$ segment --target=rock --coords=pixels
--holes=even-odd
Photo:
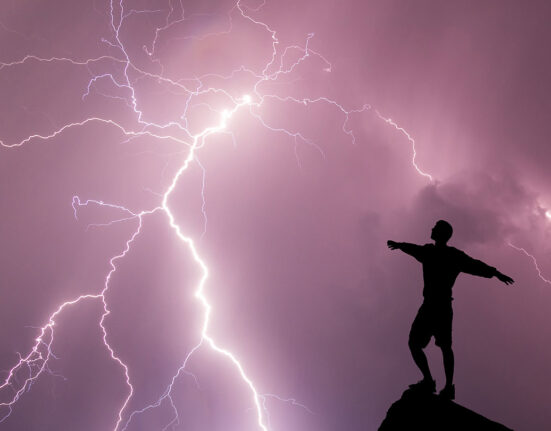
[[[381,425],[378,431],[402,431],[407,430],[436,431],[513,431],[498,423],[492,421],[452,401],[443,399],[436,395],[410,389],[405,391],[399,400],[393,403]]]

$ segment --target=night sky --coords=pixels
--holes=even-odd
[[[460,274],[454,288],[455,401],[511,428],[526,431],[550,429],[551,365],[551,149],[549,140],[551,119],[551,7],[547,1],[337,1],[237,0],[76,1],[4,0],[0,7],[0,341],[0,429],[8,431],[250,431],[290,431],[374,431],[407,386],[421,378],[407,347],[408,331],[422,299],[422,266],[408,255],[386,248],[386,240],[428,243],[434,222],[445,218],[455,227],[450,244],[516,279],[512,287],[493,280]],[[440,352],[431,341],[427,353],[439,389],[445,384]],[[258,395],[259,418],[253,391],[230,358],[209,345],[209,339],[236,358]],[[212,308],[207,334],[201,343],[206,308],[197,295],[199,287]]]

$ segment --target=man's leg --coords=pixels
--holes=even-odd
[[[439,315],[439,327],[436,336],[436,344],[442,349],[443,361],[446,379],[446,384],[439,394],[444,398],[451,400],[455,399],[455,389],[453,384],[454,368],[454,356],[452,348],[452,329],[453,311],[450,305],[442,308],[442,314]]]
[[[419,310],[410,330],[408,345],[414,361],[423,375],[423,380],[417,384],[410,386],[414,387],[430,389],[430,392],[434,392],[435,388],[435,384],[430,371],[427,359],[423,350],[429,343],[431,336],[430,328],[428,318],[427,310],[426,306],[422,305]]]
[[[410,339],[409,344],[410,351],[412,355],[414,361],[422,373],[425,380],[432,381],[432,377],[426,356],[424,353],[422,348]],[[452,358],[453,360],[453,353]]]
[[[450,387],[453,385],[454,365],[454,355],[452,349],[450,345],[449,347],[442,347],[443,360],[446,379],[446,387]]]

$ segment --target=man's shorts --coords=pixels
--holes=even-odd
[[[451,302],[446,302],[430,303],[424,302],[421,306],[415,318],[410,331],[409,338],[410,345],[423,348],[427,346],[432,336],[435,336],[435,344],[442,348],[451,347],[452,341],[452,328],[453,312]]]

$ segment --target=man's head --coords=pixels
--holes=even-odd
[[[437,242],[447,243],[447,242],[451,237],[453,233],[453,229],[450,223],[444,220],[438,220],[432,230],[431,234],[431,238]]]

